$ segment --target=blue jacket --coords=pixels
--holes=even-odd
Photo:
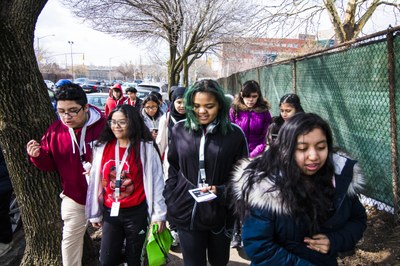
[[[282,206],[279,192],[276,191],[265,193],[274,184],[269,180],[265,179],[252,190],[248,202],[251,207],[250,212],[243,221],[242,237],[245,250],[254,265],[337,265],[337,253],[352,250],[361,238],[366,227],[367,216],[364,208],[357,195],[363,183],[359,168],[355,161],[338,154],[332,154],[335,165],[335,174],[334,178],[336,191],[334,202],[336,211],[332,217],[321,226],[321,233],[326,234],[330,241],[330,250],[328,254],[323,254],[307,248],[304,238],[312,236],[307,235],[307,222],[303,218],[297,224]],[[238,200],[243,185],[246,181],[246,174],[238,173],[242,177],[235,176],[234,190],[235,196]]]

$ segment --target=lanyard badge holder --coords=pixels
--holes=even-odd
[[[206,183],[206,177],[205,168],[204,155],[205,137],[204,131],[203,133],[200,141],[199,152],[199,168],[198,183],[198,187],[201,188],[208,187],[208,183]]]
[[[200,142],[199,155],[199,163],[198,184],[198,188],[189,190],[189,192],[192,196],[197,202],[206,202],[215,199],[217,196],[209,190],[203,191],[204,188],[208,188],[209,183],[206,183],[206,176],[205,167],[204,156],[204,152],[205,134],[203,134],[203,135]]]
[[[115,202],[112,203],[112,207],[111,209],[110,216],[113,217],[118,216],[120,207],[120,203],[118,200],[120,195],[121,181],[121,173],[126,160],[128,155],[128,151],[130,146],[130,143],[127,147],[121,161],[119,159],[119,142],[117,141],[115,148],[115,160],[116,172],[115,191],[114,189]]]

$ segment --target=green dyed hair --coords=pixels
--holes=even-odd
[[[186,117],[185,127],[192,131],[198,131],[201,127],[194,111],[194,102],[193,104],[195,94],[199,92],[210,93],[215,97],[219,105],[219,109],[218,114],[216,119],[218,122],[218,126],[223,135],[225,135],[232,130],[232,126],[229,117],[229,110],[230,106],[229,102],[225,96],[224,92],[222,88],[216,81],[210,79],[202,80],[195,83],[186,91],[184,98],[185,101]]]

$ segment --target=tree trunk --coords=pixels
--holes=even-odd
[[[0,144],[5,157],[13,186],[19,204],[25,232],[26,246],[21,265],[62,265],[61,254],[62,221],[60,217],[60,198],[61,186],[56,173],[44,172],[37,169],[29,161],[25,147],[27,142],[31,139],[39,140],[51,122],[56,119],[48,94],[36,61],[33,46],[34,30],[37,19],[47,0],[18,0],[12,1],[0,0],[0,63]]]
[[[188,59],[186,58],[183,63],[183,86],[188,87],[189,83],[189,70]]]

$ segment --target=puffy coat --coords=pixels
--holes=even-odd
[[[272,120],[270,112],[266,109],[261,110],[257,109],[251,110],[240,110],[235,114],[233,108],[231,108],[229,114],[231,122],[236,124],[241,127],[244,133],[248,143],[249,153],[250,157],[253,158],[263,153],[266,147],[266,139],[267,131],[268,127]]]
[[[307,233],[307,220],[301,218],[298,224],[282,206],[279,191],[266,192],[273,186],[272,181],[264,179],[253,188],[249,197],[250,212],[245,218],[243,222],[242,238],[246,253],[252,261],[252,265],[322,265],[326,266],[337,265],[337,259],[338,253],[351,250],[361,238],[366,228],[367,217],[364,207],[360,202],[357,194],[363,184],[363,180],[358,166],[355,161],[338,154],[333,154],[335,169],[334,179],[336,192],[334,200],[335,212],[331,218],[321,226],[321,233],[327,235],[330,241],[330,250],[328,254],[323,254],[308,248],[304,241],[304,237],[311,237]],[[243,186],[249,179],[247,174],[242,175],[244,171],[240,170],[236,174],[232,185],[236,200],[239,200]]]
[[[208,202],[197,203],[189,193],[190,189],[197,188],[198,184],[199,162],[199,148],[203,129],[192,132],[188,131],[184,126],[184,120],[181,120],[172,128],[171,139],[168,152],[168,160],[170,164],[164,192],[164,196],[167,206],[167,220],[178,228],[189,230],[219,230],[225,226],[229,228],[233,220],[232,212],[229,210],[225,195],[225,185],[228,183],[233,166],[238,160],[248,156],[248,152],[247,143],[242,131],[238,126],[233,125],[233,131],[223,136],[217,126],[211,130],[207,130],[204,151],[204,158],[206,177],[206,181],[209,185],[217,186],[217,198]]]

